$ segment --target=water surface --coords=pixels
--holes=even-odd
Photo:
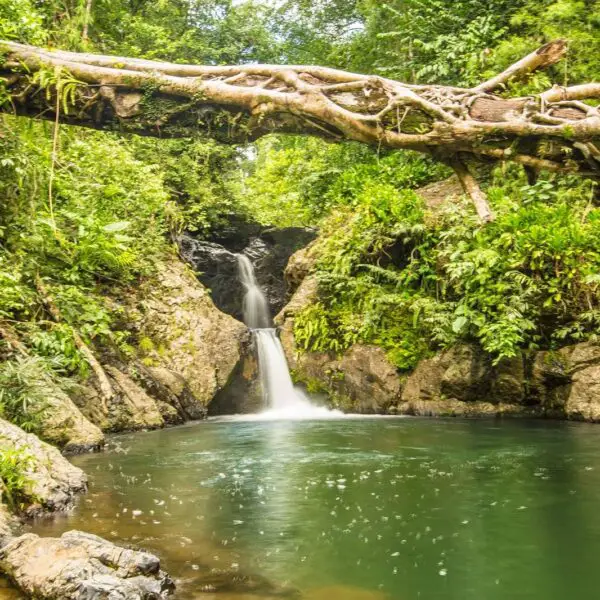
[[[107,453],[78,457],[73,460],[91,476],[91,489],[69,516],[35,525],[36,532],[54,536],[73,528],[91,531],[116,542],[141,546],[160,555],[165,569],[178,581],[178,598],[220,598],[224,600],[264,598],[282,589],[269,587],[263,581],[296,589],[308,600],[504,600],[509,599],[580,600],[597,597],[600,548],[600,429],[586,424],[403,419],[399,418],[285,422],[206,422],[172,429],[114,437]],[[254,574],[253,593],[201,594],[211,568],[226,573]]]

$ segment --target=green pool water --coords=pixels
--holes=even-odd
[[[178,584],[178,598],[248,599],[265,597],[292,588],[309,600],[505,600],[509,599],[570,600],[600,598],[600,428],[585,424],[511,421],[475,421],[372,418],[289,422],[253,422],[211,421],[173,429],[114,437],[106,453],[78,457],[73,460],[90,475],[90,491],[67,517],[34,525],[34,531],[49,536],[74,528],[90,531],[120,543],[134,544],[155,552]],[[250,593],[234,587],[221,594],[201,593],[210,569],[251,575],[285,589],[261,584]]]

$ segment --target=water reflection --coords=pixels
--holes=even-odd
[[[414,599],[475,600],[594,598],[596,586],[595,560],[600,550],[600,439],[592,425],[370,419],[320,422],[211,423],[119,438],[119,451],[76,459],[92,476],[93,489],[68,518],[36,526],[46,535],[77,527],[117,541],[138,544],[161,555],[166,569],[179,579],[180,598],[212,598],[199,592],[210,577],[229,591],[215,596],[222,600],[281,596],[298,589],[306,600],[405,600]]]

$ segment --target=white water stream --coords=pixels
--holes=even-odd
[[[261,418],[307,418],[332,416],[341,414],[312,404],[308,398],[293,384],[282,345],[272,324],[267,301],[256,279],[253,266],[247,256],[239,253],[238,258],[239,277],[246,290],[244,301],[244,321],[252,331],[257,348],[260,382],[267,411],[261,414]]]

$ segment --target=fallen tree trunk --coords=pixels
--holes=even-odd
[[[480,215],[486,212],[472,177],[465,173],[461,157],[516,161],[532,168],[574,173],[600,179],[600,111],[582,100],[600,98],[600,84],[594,83],[564,88],[555,87],[537,96],[506,99],[491,93],[506,82],[557,62],[566,52],[566,43],[561,40],[547,44],[495,77],[472,89],[432,85],[411,85],[376,76],[369,76],[314,66],[243,65],[237,66],[198,66],[49,50],[7,42],[0,42],[5,59],[0,71],[11,101],[3,103],[2,110],[35,118],[56,119],[57,106],[64,106],[60,119],[63,123],[159,137],[189,137],[200,133],[224,142],[235,143],[248,142],[271,132],[312,134],[333,141],[352,140],[388,149],[410,149],[425,152],[458,167],[466,193],[476,192]]]

